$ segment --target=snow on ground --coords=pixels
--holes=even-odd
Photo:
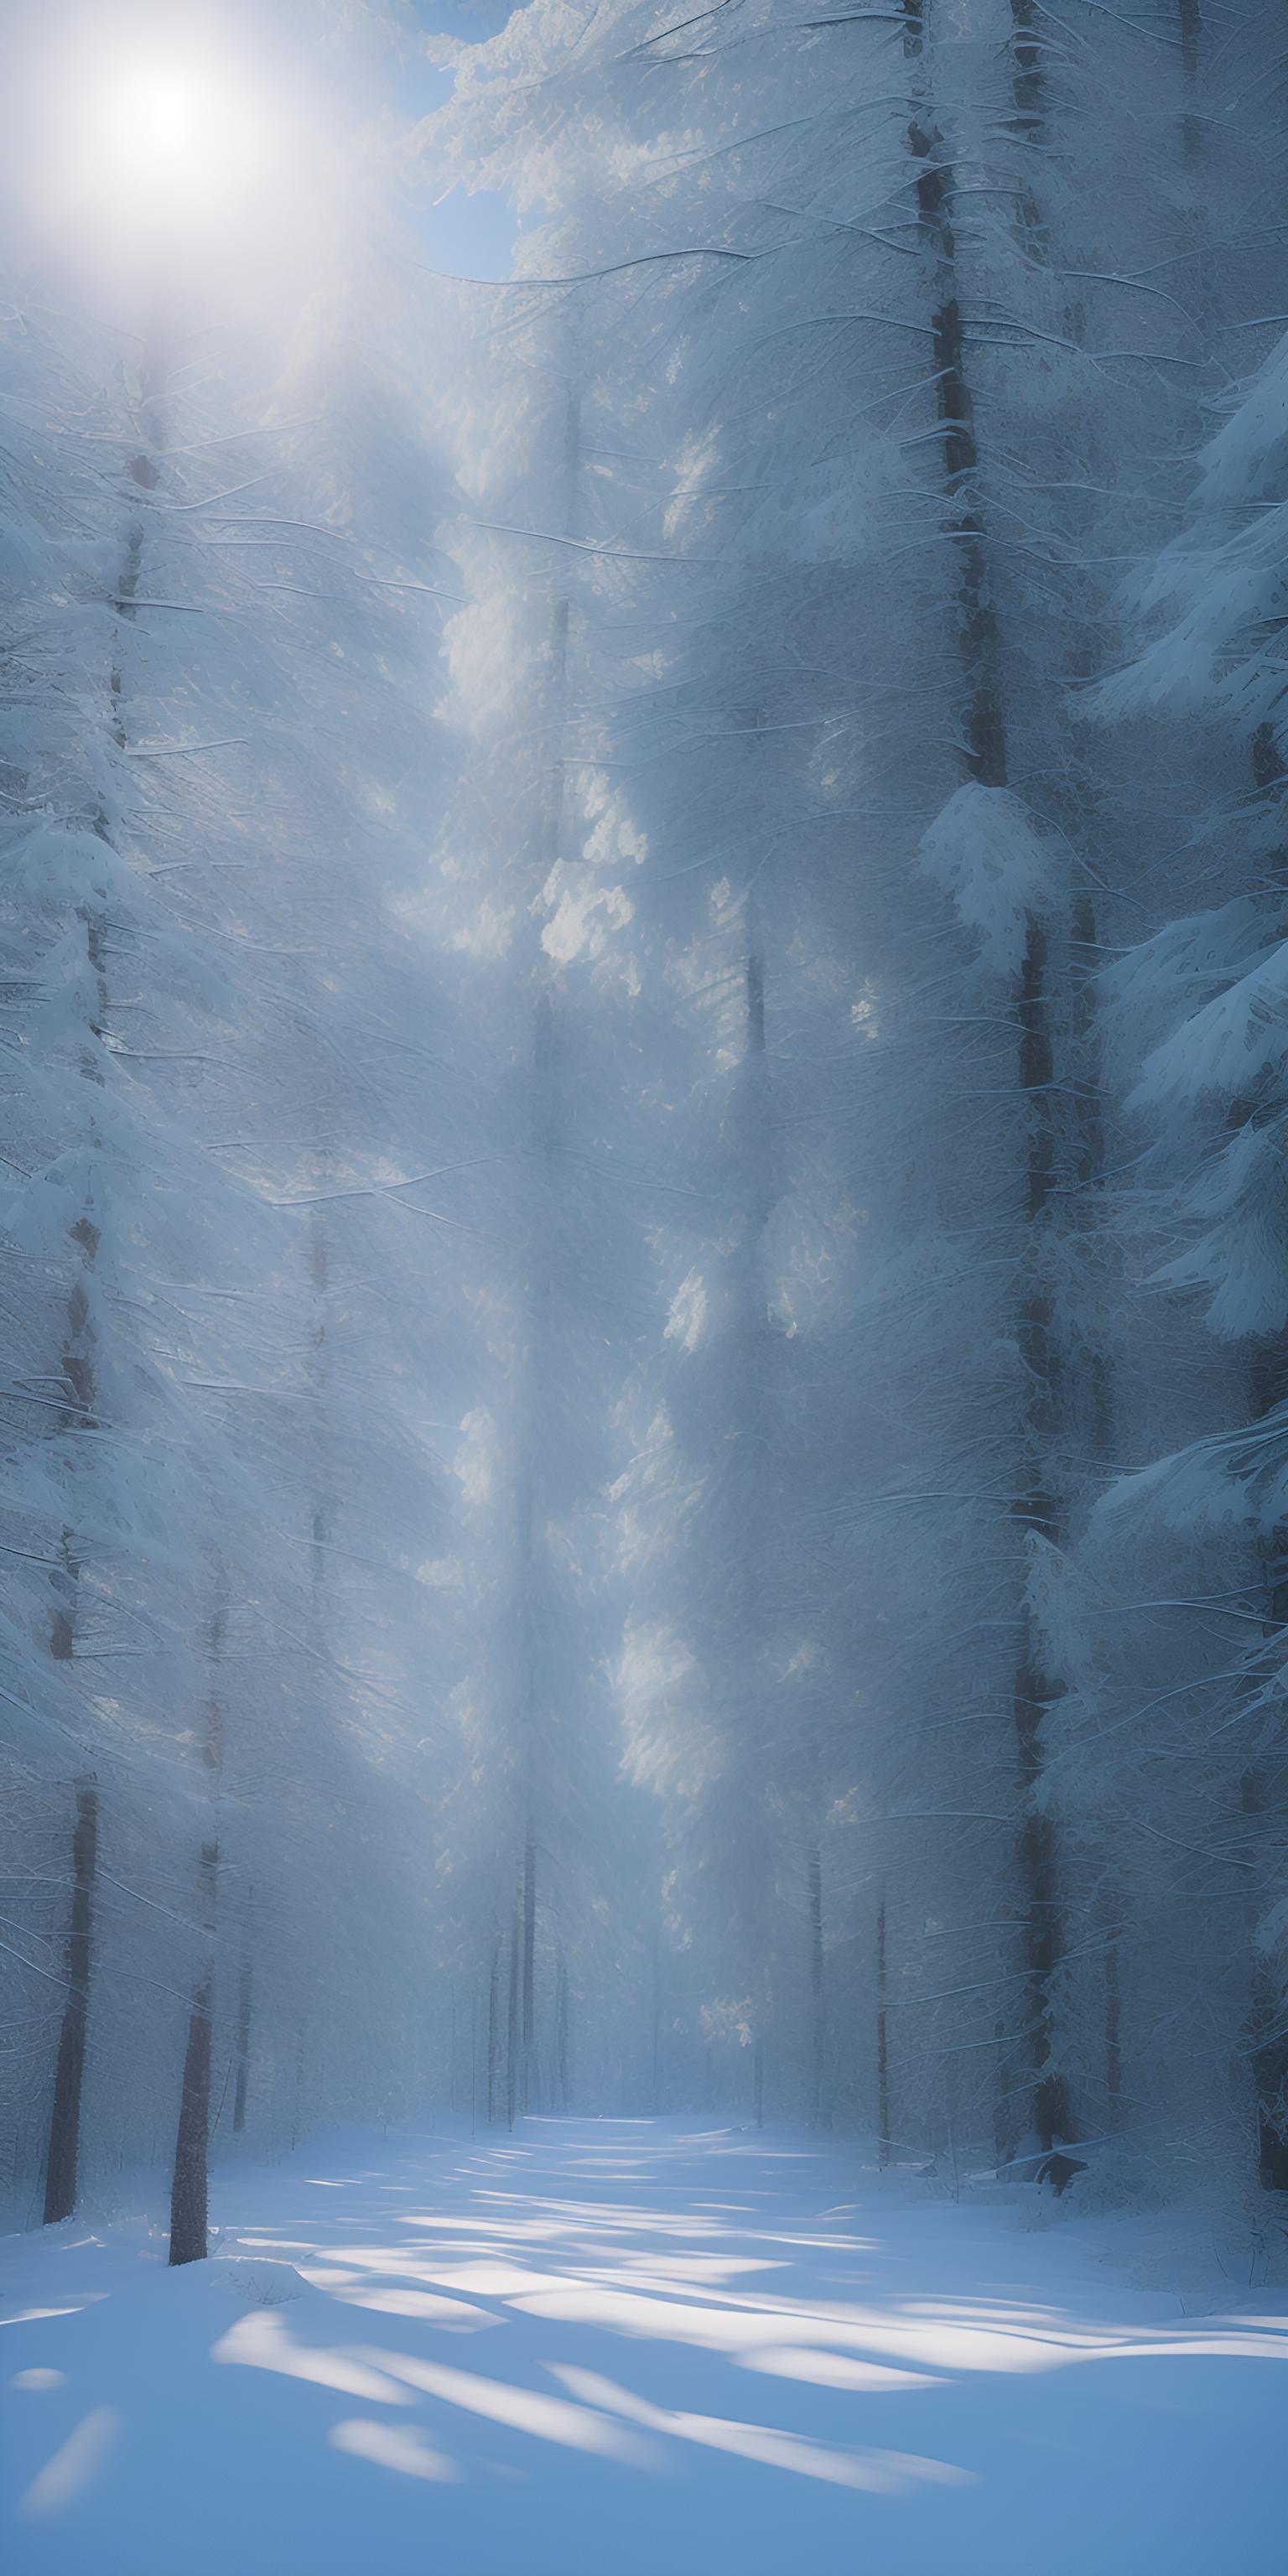
[[[1141,2291],[1096,2257],[1093,2223],[1033,2227],[1024,2208],[934,2201],[874,2175],[853,2146],[790,2132],[700,2131],[694,2122],[531,2121],[510,2141],[362,2133],[343,2153],[224,2171],[217,2190],[218,2258],[172,2274],[161,2235],[142,2221],[61,2227],[0,2242],[0,2391],[3,2395],[1,2565],[15,2576],[451,2576],[775,2576],[798,2565],[825,2576],[1011,2576],[1039,2564],[1045,2576],[1194,2576],[1279,2563],[1282,2517],[1288,2316],[1282,2294],[1225,2292],[1237,2314],[1211,2315],[1211,2282]]]

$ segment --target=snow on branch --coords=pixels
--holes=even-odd
[[[1168,1455],[1116,1478],[1096,1506],[1096,1516],[1111,1518],[1130,1511],[1140,1520],[1189,1534],[1239,1529],[1268,1535],[1282,1527],[1288,1508],[1288,1404],[1279,1404],[1249,1427],[1209,1434]]]
[[[1051,891],[1049,856],[1022,801],[1010,790],[970,781],[956,791],[921,840],[918,856],[923,871],[952,899],[963,926],[978,936],[981,962],[1001,974],[1015,974],[1024,955],[1027,915],[1044,908]]]

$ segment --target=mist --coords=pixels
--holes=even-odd
[[[11,2326],[17,2570],[452,2568],[774,2572],[803,2536],[813,2564],[1008,2569],[1035,2514],[1048,2568],[1249,2564],[1268,2536],[1288,2217],[1288,1195],[1288,750],[1283,652],[1288,435],[1281,66],[1266,11],[932,0],[810,14],[788,0],[528,0],[9,5],[0,124],[0,1298],[0,2325]]]

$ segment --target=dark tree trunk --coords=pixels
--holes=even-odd
[[[655,1923],[652,1947],[651,2012],[651,2109],[655,2115],[659,2107],[660,2041],[661,2023],[661,1945],[659,1928]]]
[[[566,1963],[560,1951],[557,1973],[556,2034],[556,2055],[557,2075],[561,2110],[566,2113],[570,2105],[569,2047],[569,1985]]]
[[[812,2118],[815,2126],[826,2125],[825,2077],[825,1996],[823,1924],[822,1863],[820,1847],[815,1843],[809,1855],[810,1976],[812,2033]]]
[[[528,969],[533,999],[530,1150],[535,1179],[528,1250],[527,1331],[519,1384],[516,1555],[521,1656],[518,1722],[525,1778],[523,1876],[511,1961],[508,2096],[511,2126],[517,2104],[525,2114],[537,2101],[535,2036],[536,1824],[532,1789],[542,1773],[538,1736],[545,1714],[542,1640],[547,1628],[552,1577],[546,1540],[542,1482],[548,1447],[546,1416],[551,1355],[551,1307],[561,1256],[558,1166],[563,1120],[560,1086],[560,1041],[551,964],[537,932]],[[547,882],[560,857],[566,791],[565,744],[568,710],[571,600],[565,592],[552,602],[549,662],[535,713],[552,755],[534,821],[528,876],[530,917],[536,922]],[[574,335],[570,336],[564,427],[563,512],[565,536],[575,538],[580,457],[581,408]]]
[[[1009,2060],[1004,2018],[999,2018],[994,2025],[994,2039],[996,2044],[995,2083],[993,2102],[993,2133],[996,2164],[999,2170],[1006,2166],[1010,2155],[1011,2142],[1007,2081]]]
[[[1247,2060],[1251,2072],[1258,2175],[1264,2188],[1288,2191],[1288,2039],[1281,2033],[1282,2013],[1276,1981],[1254,1950],[1246,2031]],[[1281,1660],[1284,1629],[1288,1624],[1288,1525],[1279,1524],[1256,1542],[1257,1575],[1249,1590],[1247,1608],[1261,1623],[1263,1648]],[[1270,1864],[1266,1844],[1272,1805],[1282,1806],[1284,1773],[1281,1736],[1280,1760],[1266,1768],[1266,1740],[1239,1780],[1239,1806],[1248,1837],[1243,1856],[1250,1871],[1265,1875]],[[1248,1374],[1248,1416],[1258,1422],[1288,1398],[1288,1345],[1280,1335],[1253,1344]],[[1270,798],[1286,773],[1273,726],[1264,723],[1255,730],[1251,746],[1253,783],[1260,799]],[[1280,916],[1266,936],[1281,939],[1288,928],[1288,849],[1279,848],[1269,858],[1265,882],[1277,885],[1281,898]],[[1227,1129],[1236,1133],[1257,1117],[1259,1103],[1254,1090],[1230,1102]],[[1245,1685],[1259,1710],[1266,1676],[1257,1657]],[[1256,1905],[1248,1905],[1248,1941],[1255,1939]]]
[[[1095,982],[1100,956],[1095,905],[1089,886],[1081,887],[1070,909],[1070,1019],[1071,1065],[1075,1088],[1076,1207],[1079,1244],[1086,1270],[1080,1302],[1085,1320],[1082,1337],[1069,1354],[1065,1415],[1094,1488],[1102,1486],[1114,1459],[1114,1376],[1108,1340],[1108,1317],[1115,1303],[1108,1274],[1103,1207],[1106,1156],[1103,1083]],[[1102,1990],[1104,2070],[1107,2106],[1103,2128],[1113,2130],[1121,2115],[1121,1957],[1123,1898],[1115,1876],[1106,1863],[1095,1917],[1104,1937]]]
[[[171,2267],[206,2258],[208,2248],[207,2221],[208,2189],[207,2163],[211,2088],[211,1991],[208,1983],[197,1988],[189,2021],[172,2181],[169,2262]]]
[[[242,1960],[239,1983],[236,2035],[236,2069],[233,2122],[234,2133],[242,2133],[246,2126],[253,1999],[253,1961],[248,1949]]]
[[[530,1824],[525,1843],[523,1896],[522,2023],[522,2107],[525,2114],[535,2104],[536,2095],[535,2040],[536,1848]]]
[[[75,2211],[92,1952],[92,1920],[98,1820],[97,1788],[89,1781],[77,1789],[77,1819],[73,1837],[73,1900],[66,1955],[66,1993],[60,2030],[46,2168],[44,2223],[55,2223]],[[68,1400],[60,1419],[63,1429],[96,1430],[97,1353],[88,1282],[98,1260],[101,1230],[89,1203],[69,1230],[82,1270],[69,1291],[62,1373]],[[86,906],[81,912],[95,991],[81,1067],[87,1082],[102,1087],[101,1045],[106,1033],[109,1002],[106,962],[106,921],[102,907]],[[72,1528],[62,1530],[60,1570],[53,1579],[54,1602],[49,1643],[52,1658],[69,1662],[75,1657],[81,1568]],[[155,319],[143,355],[139,406],[153,448],[163,444],[163,425],[156,409],[165,391],[167,360],[162,330]],[[144,541],[141,520],[127,538],[112,604],[124,622],[133,619]],[[118,653],[110,672],[111,729],[118,746],[125,747],[122,662]],[[154,455],[143,448],[130,458],[127,470],[137,489],[152,491],[159,481]],[[93,831],[110,845],[113,828],[101,804],[90,817]]]
[[[44,2223],[58,2223],[75,2209],[92,1956],[92,1906],[97,1846],[98,1806],[95,1786],[84,1782],[78,1788],[73,1844],[73,1896],[66,1955],[66,1992],[60,2030],[46,2168]],[[101,1232],[87,1211],[69,1229],[84,1272],[69,1290],[62,1374],[69,1400],[59,1419],[65,1429],[81,1434],[96,1429],[96,1351],[87,1280],[97,1259]],[[48,1647],[53,1660],[70,1662],[75,1658],[82,1569],[70,1527],[61,1533],[59,1570],[52,1577],[53,1603]],[[96,1014],[92,1034],[101,1038],[106,1012],[106,989],[102,968],[102,924],[92,915],[88,922],[89,953],[96,966]],[[88,1078],[101,1083],[101,1070],[90,1054],[85,1067]]]
[[[212,1948],[218,1858],[217,1845],[210,1841],[201,1848],[201,1881],[205,1916],[203,1969],[195,1989],[189,2019],[172,2179],[169,2263],[174,2267],[206,2258],[208,2247],[208,2164],[211,2098],[213,1969]]]
[[[296,2042],[291,2140],[292,2152],[298,2146],[304,2128],[306,2050],[307,2046],[307,2025],[305,2017],[301,2016]]]
[[[1071,990],[1071,1034],[1077,1097],[1077,1172],[1080,1234],[1092,1266],[1090,1307],[1094,1320],[1082,1355],[1081,1378],[1077,1393],[1077,1425],[1081,1446],[1097,1479],[1111,1468],[1114,1448],[1114,1378],[1104,1319],[1113,1298],[1106,1280],[1102,1196],[1105,1178],[1105,1136],[1103,1090],[1095,985],[1100,956],[1095,907],[1090,891],[1085,888],[1076,895],[1070,913]]]
[[[513,2131],[518,2095],[518,2069],[520,1990],[520,1917],[516,1906],[511,1925],[507,2027],[507,2127]]]
[[[489,2127],[495,2123],[500,2092],[500,1960],[501,1944],[499,1934],[494,1942],[489,1978],[487,2050],[487,2120]]]
[[[955,539],[958,645],[965,696],[961,725],[967,769],[973,782],[996,789],[1008,784],[1008,747],[1001,637],[978,489],[979,455],[966,363],[955,234],[955,174],[932,118],[914,114],[908,130],[919,222],[934,274],[931,329],[945,481]],[[1057,1355],[1041,1254],[1055,1172],[1052,1017],[1046,932],[1035,915],[1028,916],[1017,1023],[1019,1083],[1028,1129],[1025,1211],[1029,1248],[1017,1327],[1027,1386],[1024,1450],[1014,1512],[1022,1528],[1055,1538],[1055,1510],[1044,1481],[1043,1456],[1051,1432]],[[1022,1606],[1013,1699],[1015,1737],[1024,1806],[1017,1858],[1025,1917],[1023,1952],[1030,1992],[1030,2117],[1045,2147],[1068,2132],[1068,2103],[1054,2060],[1052,1977],[1062,1952],[1057,1900],[1055,1827],[1036,1796],[1043,1768],[1043,1721],[1057,1686],[1043,1668],[1041,1650],[1027,1607]],[[924,52],[923,0],[905,0],[904,54],[917,61]],[[1040,77],[1035,59],[1022,67],[1017,53],[1016,86]],[[1026,95],[1029,118],[1040,109],[1040,90]]]
[[[1253,2085],[1258,2179],[1264,2189],[1288,2193],[1288,2040],[1283,2031],[1283,2006],[1278,1981],[1260,1959],[1254,1965],[1248,2021],[1250,2066]],[[1249,1857],[1265,1862],[1264,1837],[1270,1805],[1266,1771],[1255,1765],[1246,1772],[1241,1783],[1241,1808],[1252,1829],[1249,1841]]]
[[[1020,992],[1020,1082],[1029,1110],[1025,1213],[1032,1245],[1029,1280],[1021,1301],[1018,1343],[1029,1392],[1025,1459],[1015,1508],[1022,1527],[1055,1545],[1061,1533],[1054,1499],[1046,1483],[1043,1452],[1054,1430],[1053,1412],[1059,1372],[1050,1289],[1040,1267],[1040,1237],[1049,1213],[1055,1178],[1055,1142],[1050,1105],[1055,1066],[1050,1024],[1047,940],[1040,923],[1030,918]],[[1058,1899],[1056,1825],[1039,1800],[1044,1763],[1043,1732],[1048,1708],[1060,1689],[1045,1668],[1041,1641],[1026,1603],[1021,1610],[1021,1640],[1014,1689],[1014,1718],[1024,1810],[1019,1855],[1028,1991],[1031,2123],[1045,2152],[1071,2132],[1066,2085],[1056,2066],[1052,1981],[1064,1949]]]
[[[88,1998],[92,1959],[93,1900],[97,1851],[98,1808],[96,1787],[88,1782],[79,1785],[72,1851],[72,1904],[65,1959],[66,1990],[62,2015],[48,2145],[43,2220],[52,2225],[71,2215],[76,2208],[80,2133],[87,2030]]]
[[[1266,1960],[1254,1954],[1248,2024],[1249,2061],[1253,2086],[1258,2176],[1263,2188],[1288,2193],[1288,2047],[1280,1987]],[[1249,1829],[1247,1857],[1262,1877],[1280,1864],[1285,1813],[1288,1808],[1288,1736],[1280,1700],[1278,1729],[1264,1734],[1257,1754],[1240,1782],[1240,1809]],[[1252,1604],[1260,1615],[1266,1651],[1279,1663],[1288,1622],[1288,1523],[1281,1523],[1265,1535],[1259,1548],[1260,1580]],[[1249,1375],[1249,1408],[1252,1420],[1261,1420],[1288,1399],[1288,1338],[1281,1334],[1261,1341],[1254,1349]],[[1282,791],[1286,768],[1273,725],[1259,725],[1252,741],[1253,786],[1266,801]],[[1278,937],[1288,932],[1288,846],[1275,849],[1267,872],[1279,893]],[[1257,1113],[1254,1100],[1238,1102],[1230,1123],[1241,1126]],[[1258,1694],[1265,1677],[1263,1665],[1252,1680]]]
[[[1288,2044],[1280,1983],[1267,1960],[1254,1953],[1248,2021],[1248,2057],[1253,2085],[1258,2178],[1264,2189],[1288,2193]],[[1278,1746],[1268,1745],[1244,1772],[1240,1785],[1240,1809],[1249,1828],[1247,1857],[1263,1873],[1281,1849],[1283,1819],[1288,1783],[1288,1758],[1281,1733]],[[1280,1528],[1266,1544],[1267,1577],[1262,1596],[1265,1637],[1277,1660],[1281,1657],[1288,1616],[1288,1581],[1281,1578],[1288,1531]],[[1262,1398],[1257,1411],[1264,1412],[1288,1393],[1288,1367],[1281,1354],[1264,1354],[1253,1383]]]
[[[1038,28],[1039,8],[1034,0],[1010,0],[1012,35],[1012,77],[1013,128],[1018,140],[1031,152],[1042,145],[1047,96],[1042,37]],[[1046,233],[1034,191],[1024,178],[1017,186],[1016,209],[1020,231],[1029,255],[1040,256],[1045,249]]]
[[[876,1927],[876,2018],[878,2165],[884,2170],[890,2159],[891,2133],[888,2033],[887,1933],[887,1910],[884,1884],[878,1892]]]
[[[202,1947],[189,2020],[172,2178],[170,2260],[172,2266],[206,2258],[208,2166],[211,2120],[212,2011],[215,1969],[219,1858],[218,1834],[220,1786],[224,1746],[224,1711],[220,1691],[220,1672],[226,1644],[229,1592],[224,1565],[216,1558],[208,1641],[209,1668],[204,1753],[211,1794],[211,1827],[200,1852],[198,1878]],[[243,2002],[248,2033],[249,2017],[248,1961],[243,1968]]]
[[[1109,2110],[1107,2126],[1115,2127],[1121,2117],[1122,2090],[1121,2019],[1121,1983],[1118,1933],[1116,1927],[1109,1932],[1104,1960],[1104,2001],[1105,2079]]]
[[[1202,13],[1200,0],[1179,0],[1178,10],[1181,62],[1185,101],[1181,124],[1183,156],[1191,164],[1198,158],[1201,147],[1201,122],[1194,107],[1199,71]]]
[[[1012,94],[1015,111],[1015,123],[1026,142],[1035,142],[1040,130],[1045,106],[1045,83],[1041,44],[1036,27],[1037,11],[1032,0],[1010,0],[1013,35],[1012,60]]]

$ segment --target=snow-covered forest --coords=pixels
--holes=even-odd
[[[0,1296],[0,2205],[38,2244],[143,2207],[172,2267],[216,2251],[210,2192],[329,2130],[418,2122],[497,2151],[568,2115],[812,2140],[832,2174],[985,2181],[1062,2226],[1211,2208],[1254,2288],[1288,2265],[1288,85],[1280,15],[1261,0],[689,0],[221,0],[156,8],[8,0],[0,129]],[[631,2560],[552,2557],[562,2576]]]

